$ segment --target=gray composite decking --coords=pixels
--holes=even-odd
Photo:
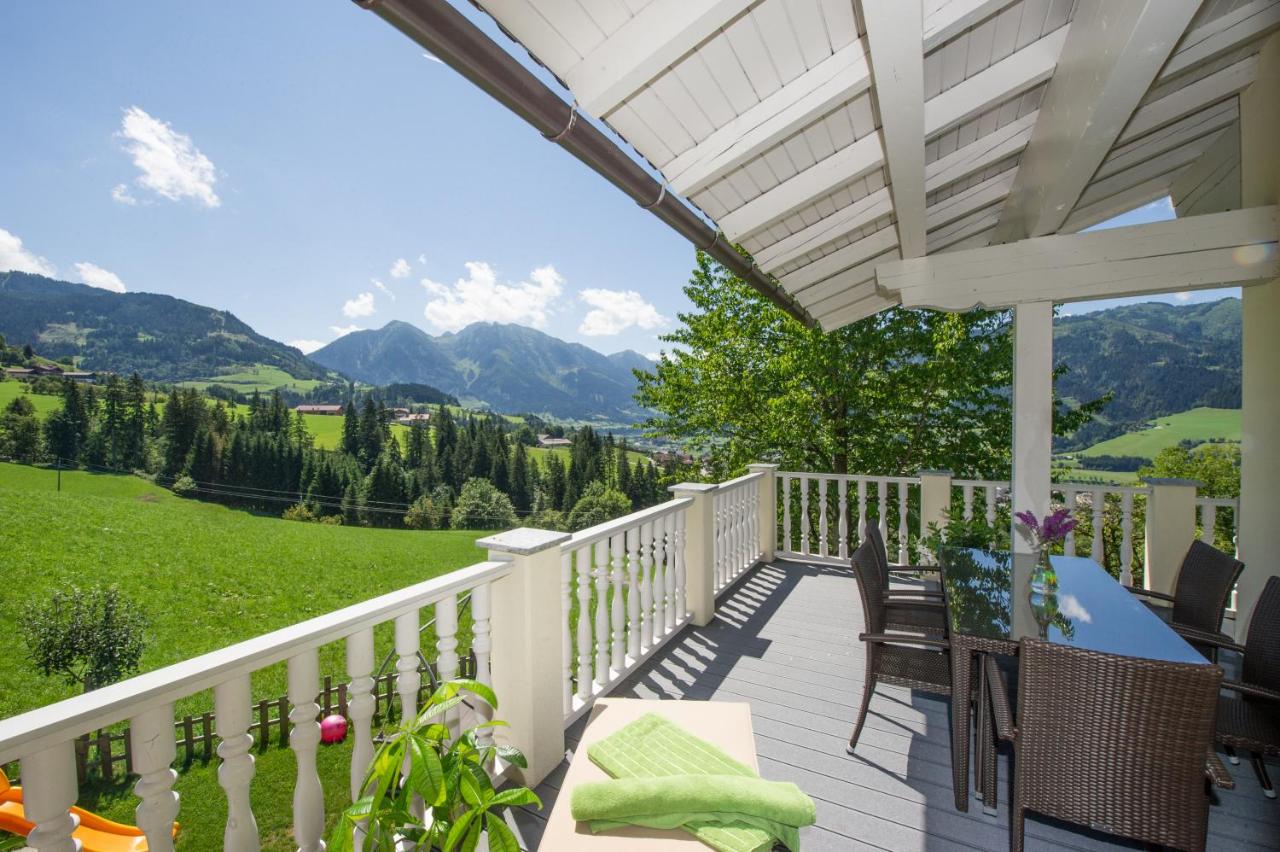
[[[855,757],[846,754],[845,747],[862,693],[864,652],[856,636],[864,624],[855,580],[849,568],[780,561],[753,569],[722,595],[712,624],[688,628],[611,693],[617,697],[750,702],[761,776],[795,782],[815,799],[818,823],[801,834],[805,852],[874,850],[939,850],[943,852],[1008,849],[1009,766],[1006,756],[1001,761],[999,814],[987,817],[976,800],[967,814],[955,810],[951,788],[948,702],[894,687],[878,687]],[[1280,849],[1280,803],[1265,798],[1248,764],[1230,767],[1238,788],[1217,793],[1211,812],[1209,848],[1215,850]],[[1027,850],[1097,850],[1133,847],[1102,835],[1033,818],[1027,824]],[[537,850],[546,812],[552,807],[582,727],[581,721],[567,731],[568,760],[538,788],[547,811],[518,810],[509,818],[527,850]]]

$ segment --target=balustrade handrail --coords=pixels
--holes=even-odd
[[[69,741],[86,732],[125,721],[147,708],[168,704],[239,676],[244,676],[311,650],[432,604],[447,597],[506,576],[512,569],[511,563],[494,561],[475,564],[308,620],[7,719],[0,720],[0,765]]]
[[[921,478],[917,476],[900,476],[861,474],[844,474],[820,472],[785,471],[779,470],[774,473],[776,478],[788,477],[794,479],[798,478],[825,479],[836,481],[843,480],[849,482],[861,481],[879,483],[917,485],[921,483]]]
[[[717,490],[721,492],[745,485],[751,481],[764,478],[766,474],[764,471],[753,471],[735,478],[719,483]]]
[[[1195,503],[1199,506],[1209,505],[1217,507],[1237,508],[1239,504],[1239,498],[1234,497],[1222,498],[1201,497],[1197,495]]]
[[[1149,495],[1152,488],[1148,485],[1121,485],[1065,481],[1051,483],[1050,490],[1067,491],[1074,493],[1081,493],[1101,491],[1107,494],[1120,494]]]
[[[676,512],[692,504],[693,499],[687,498],[678,498],[584,529],[573,534],[571,538],[561,543],[561,553],[568,553],[608,538],[617,533]]]

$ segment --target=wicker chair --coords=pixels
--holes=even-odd
[[[864,542],[852,556],[863,606],[866,629],[858,638],[866,644],[865,681],[861,706],[847,750],[853,754],[865,721],[870,699],[877,683],[890,683],[949,697],[951,680],[948,642],[942,638],[888,632],[886,594],[887,589],[869,543]]]
[[[1198,540],[1193,542],[1182,562],[1173,595],[1133,588],[1133,593],[1149,600],[1145,601],[1158,614],[1167,619],[1171,627],[1186,637],[1190,631],[1197,635],[1207,633],[1230,643],[1230,638],[1220,633],[1222,621],[1231,591],[1244,567],[1243,563],[1209,545]],[[1216,661],[1216,652],[1212,644],[1196,640],[1191,643],[1208,658]],[[1163,604],[1172,604],[1171,609]]]
[[[1241,749],[1251,751],[1253,766],[1266,796],[1275,799],[1276,793],[1265,766],[1264,757],[1280,758],[1280,577],[1272,577],[1268,581],[1254,609],[1245,644],[1241,646],[1211,635],[1198,636],[1202,643],[1237,651],[1242,654],[1240,682],[1224,681],[1223,687],[1233,693],[1219,698],[1217,741],[1229,749]]]
[[[1213,731],[1222,670],[1213,665],[1172,663],[1106,654],[1034,639],[1022,639],[1019,654],[1018,718],[1015,726],[1003,677],[993,658],[986,659],[988,689],[998,736],[1014,743],[1014,785],[1010,841],[1013,852],[1022,851],[1027,810],[1142,842],[1189,850],[1204,850],[1210,801],[1205,784],[1205,777],[1222,788],[1233,784],[1213,749]]]
[[[946,636],[946,612],[941,591],[912,588],[908,589],[894,589],[890,587],[891,572],[918,575],[931,572],[937,573],[939,569],[932,566],[906,566],[898,568],[890,568],[884,541],[875,524],[867,524],[866,539],[858,550],[870,546],[869,555],[880,576],[881,585],[884,590],[885,610],[885,628],[898,631],[921,632],[936,636]]]

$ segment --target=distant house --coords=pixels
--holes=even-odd
[[[657,451],[652,454],[652,460],[659,465],[675,464],[690,465],[694,463],[694,458],[687,453],[682,453],[670,451]]]
[[[425,412],[421,413],[407,413],[402,416],[397,416],[395,420],[396,423],[407,426],[428,426],[431,419],[431,414]]]
[[[389,409],[388,410],[393,420],[398,420],[403,417],[407,417],[410,413],[410,409],[398,407]]]
[[[96,373],[87,371],[63,371],[61,374],[62,378],[83,383],[91,383],[95,381],[96,377]]]
[[[543,448],[568,447],[572,445],[572,440],[564,438],[556,438],[546,434],[538,435],[538,445]]]
[[[6,376],[13,378],[24,379],[32,377],[35,373],[31,368],[19,367],[9,367],[4,369]]]
[[[301,414],[308,414],[334,416],[341,416],[344,412],[344,406],[339,404],[337,405],[309,405],[305,404],[296,406],[294,410]]]
[[[33,374],[38,376],[47,375],[62,375],[64,371],[60,366],[55,365],[37,364],[31,370]]]

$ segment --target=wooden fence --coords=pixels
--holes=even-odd
[[[108,784],[128,777],[133,772],[130,728],[126,726],[117,731],[99,731],[96,736],[85,735],[76,740],[75,751],[78,782],[84,785],[91,776]],[[217,739],[212,711],[198,715],[187,715],[174,724],[179,761],[186,767],[196,761],[207,762],[214,757]],[[287,746],[289,737],[289,702],[287,696],[257,700],[249,730],[259,751],[273,744],[279,747]],[[395,687],[396,673],[392,672],[374,678],[375,723],[382,724],[393,720],[399,712]],[[325,676],[317,702],[321,708],[318,719],[335,714],[348,718],[347,683],[333,684],[333,676]],[[436,676],[428,666],[420,665],[419,670],[424,676],[417,701],[422,703],[431,691]],[[467,655],[460,660],[459,677],[474,678],[474,659]],[[0,767],[14,785],[20,784],[18,763]]]

